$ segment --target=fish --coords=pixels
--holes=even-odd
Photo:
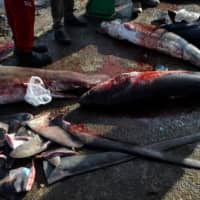
[[[24,101],[24,98],[26,94],[27,85],[29,81],[32,76],[38,76],[44,81],[45,85],[50,91],[53,98],[65,98],[75,92],[76,96],[82,93],[98,83],[99,83],[109,78],[107,75],[99,74],[94,74],[88,75],[81,73],[76,72],[68,71],[41,69],[17,67],[4,66],[0,68],[0,105],[13,103],[20,102]]]
[[[16,136],[20,137],[24,136],[27,137],[31,137],[35,136],[35,133],[26,127],[22,125],[17,131],[16,134]]]
[[[4,134],[8,133],[9,125],[7,123],[1,122],[0,123],[0,134]]]
[[[17,193],[30,191],[35,181],[36,172],[34,164],[31,164],[33,165],[29,168],[30,167],[22,167],[14,169],[9,172],[7,176],[0,180],[0,193]]]
[[[50,165],[48,161],[43,161],[43,167],[45,174],[46,179],[48,184],[52,184],[64,178],[80,174],[97,169],[103,168],[112,163],[112,165],[116,164],[119,159],[122,163],[122,160],[126,160],[127,162],[127,158],[130,158],[130,155],[122,153],[110,152],[105,152],[101,153],[98,153],[82,155],[78,155],[67,157],[62,158],[59,166],[55,167],[51,165]]]
[[[114,21],[109,22],[102,22],[101,25],[102,32],[103,32],[114,38],[121,40],[126,40],[133,44],[157,51],[189,62],[198,67],[200,67],[200,50],[196,47],[181,37],[175,34],[157,26],[148,24],[132,22],[122,23]]]
[[[1,151],[0,154],[0,159],[2,159],[6,160],[7,158],[7,156],[3,154],[2,153]]]
[[[12,158],[19,159],[31,157],[47,149],[47,148],[50,144],[50,142],[48,141],[44,143],[38,135],[35,136],[29,140],[30,141],[25,142],[14,149],[10,152],[9,156]]]
[[[188,23],[184,22],[177,22],[170,24],[166,24],[159,26],[161,27],[168,31],[172,32],[180,36],[192,44],[198,47],[199,49],[200,45],[199,37],[200,27],[200,21],[195,21],[197,22],[192,22]]]
[[[49,163],[55,167],[58,167],[61,163],[61,157],[59,156],[55,156],[51,158],[48,158],[46,159]]]
[[[49,113],[47,113],[45,114],[37,117],[32,120],[27,121],[25,122],[26,126],[27,126],[36,133],[45,138],[51,141],[61,145],[65,147],[68,147],[73,149],[77,148],[81,148],[83,145],[81,142],[74,138],[65,131],[65,130],[58,126],[53,124],[51,126],[51,121],[49,118]]]
[[[183,23],[191,23],[199,21],[200,17],[200,14],[198,12],[188,11],[184,9],[179,9],[181,10],[166,10],[158,12],[156,17],[157,18],[150,22],[153,24],[158,23],[159,25],[162,24],[166,24]]]
[[[10,148],[13,149],[15,149],[28,141],[29,141],[33,138],[29,136],[16,136],[16,134],[14,133],[12,134],[5,134],[5,140]]]
[[[178,70],[176,71],[156,71],[136,72],[124,73],[116,76],[94,87],[88,91],[80,97],[79,102],[81,106],[92,107],[113,107],[120,106],[120,108],[131,107],[135,108],[139,105],[148,105],[148,103],[168,100],[170,101],[175,100],[180,100],[188,98],[192,100],[193,99],[197,99],[200,95],[200,72],[184,71]]]
[[[172,10],[168,10],[168,14],[172,22],[173,23],[180,22],[184,22],[189,23],[197,21],[200,19],[200,14],[198,12],[188,11],[184,9],[181,9],[176,11]]]
[[[192,168],[196,169],[200,169],[200,161],[194,159],[186,158],[181,158],[177,156],[168,155],[160,151],[151,148],[139,146],[140,145],[134,145],[127,143],[121,142],[117,140],[108,138],[104,136],[94,133],[89,132],[78,125],[75,124],[70,126],[69,127],[67,131],[75,137],[76,137],[85,144],[86,147],[97,148],[124,153],[141,156],[144,158],[146,158],[163,162],[171,164],[175,164],[184,167]]]
[[[69,155],[71,155],[69,156],[74,155],[78,153],[67,148],[61,147],[59,148],[57,148],[46,151],[36,156],[36,158],[51,158],[58,155],[61,156]]]
[[[24,126],[28,126],[31,130],[32,128],[35,129],[40,129],[40,128],[48,126],[51,122],[51,116],[50,112],[47,112],[43,113],[39,115],[33,116],[35,117],[29,120],[24,121],[22,124]]]
[[[29,113],[27,113],[21,112],[23,113],[18,113],[6,115],[0,116],[1,121],[6,124],[8,124],[5,126],[8,126],[8,130],[6,130],[7,132],[12,133],[16,133],[23,123],[25,121],[33,119],[33,115]]]
[[[4,142],[3,144],[5,144],[5,142],[3,141],[6,141],[8,145],[11,149],[15,149],[19,146],[27,142],[28,141],[29,141],[35,137],[36,135],[35,133],[28,129],[24,126],[19,126],[15,132],[17,133],[7,133],[3,135],[4,137],[2,138],[2,142]],[[19,124],[21,125],[21,123]]]
[[[7,156],[1,152],[0,153],[0,169],[5,166],[5,164],[7,160]]]
[[[34,118],[32,114],[31,113],[22,112],[18,113],[12,114],[0,116],[0,118],[2,121],[7,123],[11,121],[16,121],[14,120],[21,122],[33,119]]]
[[[124,153],[116,152],[99,152],[101,153],[96,153],[80,155],[73,155],[75,156],[61,158],[60,163],[59,165],[54,167],[50,164],[48,164],[52,162],[47,161],[43,161],[43,167],[46,179],[48,183],[48,184],[52,184],[58,181],[67,177],[73,176],[96,170],[103,168],[108,167],[122,163],[138,158],[138,156],[136,156]],[[155,149],[160,151],[164,151],[198,141],[200,138],[200,133],[196,133],[191,135],[175,138],[155,143],[151,144],[145,145],[146,148]]]
[[[5,134],[9,133],[8,132],[9,127],[7,123],[0,122],[0,147],[3,147],[5,144]]]
[[[7,174],[7,169],[5,169],[4,164],[6,164],[1,162],[0,171],[0,180],[4,178]],[[4,161],[6,160],[2,160],[0,161]],[[0,193],[1,195],[1,191],[0,189]]]
[[[71,150],[66,148],[58,148],[50,150],[49,150],[42,153],[36,156],[35,158],[44,158],[54,166],[57,167],[60,165],[61,161],[61,157],[72,156],[77,154],[77,152]]]
[[[37,130],[33,128],[32,130],[36,131],[39,135],[51,141],[61,145],[65,147],[72,148],[72,149],[79,148],[80,148],[84,145],[81,142],[75,139],[70,135],[63,130],[63,129],[58,126],[49,126],[45,127],[40,128],[42,129]]]

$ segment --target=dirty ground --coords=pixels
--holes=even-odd
[[[126,163],[70,178],[64,180],[51,186],[47,186],[41,169],[41,163],[37,164],[38,169],[37,182],[31,192],[20,198],[27,200],[53,200],[57,199],[92,200],[112,200],[133,200],[164,200],[179,199],[194,200],[199,199],[200,187],[200,174],[198,170],[192,170],[174,166],[141,159],[137,159]],[[54,115],[61,113],[65,113],[68,121],[85,124],[92,129],[120,140],[140,144],[146,144],[164,140],[198,132],[200,127],[200,104],[197,102],[182,102],[178,104],[166,105],[161,102],[159,105],[151,108],[145,108],[141,110],[112,111],[112,112],[106,110],[102,111],[86,110],[80,109],[78,104],[74,101],[62,100],[57,100],[46,106],[39,108],[34,108],[26,104],[21,104],[9,105],[1,107],[1,115],[18,112],[22,112],[26,111],[34,114],[38,114],[49,111]],[[68,30],[73,40],[72,46],[60,46],[55,43],[53,39],[53,33],[50,31],[51,27],[51,20],[49,7],[39,10],[36,22],[36,33],[38,43],[46,43],[55,62],[46,68],[53,69],[63,69],[89,73],[106,73],[110,75],[114,75],[123,72],[137,70],[141,71],[154,69],[158,66],[163,65],[170,69],[176,69],[199,70],[190,64],[171,57],[123,42],[112,39],[107,36],[97,33],[95,29],[99,26],[99,21],[95,19],[89,19],[89,24],[88,28],[75,28],[69,27]],[[135,20],[150,23],[157,15],[160,10],[185,8],[192,11],[200,11],[200,5],[199,1],[179,1],[171,0],[167,1],[161,0],[162,3],[156,8],[148,8]],[[196,143],[177,149],[172,152],[174,155],[179,154],[184,158],[191,157],[199,159],[200,151],[200,145]],[[12,56],[0,64],[4,65],[11,65],[15,64],[16,60]],[[76,5],[78,14],[84,8],[84,4],[77,0]]]

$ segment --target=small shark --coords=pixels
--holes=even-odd
[[[185,98],[194,99],[200,97],[200,72],[180,71],[176,71],[155,71],[137,72],[133,72],[121,74],[109,80],[99,84],[88,91],[83,95],[81,97],[79,101],[82,106],[92,106],[113,107],[120,106],[120,108],[128,106],[135,107],[138,105],[148,105],[149,102],[156,102],[164,100],[175,100],[173,99],[181,100]]]
[[[38,76],[43,80],[46,87],[51,93],[52,97],[58,98],[62,98],[71,97],[71,93],[76,93],[76,95],[79,95],[93,86],[109,78],[108,76],[99,74],[93,75],[86,75],[86,74],[69,71],[65,71],[42,69],[29,68],[11,67],[7,67],[5,66],[0,68],[0,105],[5,104],[19,102],[23,101],[26,94],[27,86],[29,81],[32,76]]]
[[[121,23],[117,21],[112,21],[110,22],[102,22],[101,26],[102,32],[106,33],[112,37],[121,40],[126,40],[133,44],[157,51],[187,61],[199,67],[200,67],[200,50],[196,47],[187,41],[183,38],[161,27],[158,27],[154,25],[148,24],[130,22],[128,23]]]

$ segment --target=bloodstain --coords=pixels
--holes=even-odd
[[[109,55],[111,56],[105,56],[104,58],[104,62],[102,66],[103,67],[98,70],[99,73],[103,73],[107,74],[111,76],[115,76],[121,74],[121,73],[125,73],[133,71],[146,71],[153,68],[149,64],[143,63],[141,60],[134,68],[132,67],[127,67],[128,64],[127,64],[119,58]]]
[[[71,124],[67,130],[68,132],[72,134],[74,133],[78,133],[82,134],[80,133],[86,134],[84,133],[91,135],[99,136],[100,134],[97,133],[97,132],[90,130],[83,124],[72,124],[72,126]]]
[[[151,72],[141,73],[139,76],[139,81],[143,81],[156,79],[157,78],[167,73],[164,72],[152,71]]]
[[[148,48],[148,49],[159,50],[159,45],[162,39],[161,39],[163,35],[166,31],[165,30],[154,25],[143,23],[139,23],[132,22],[124,24],[125,28],[129,31],[131,30],[132,32],[136,33],[136,35],[135,37],[137,38],[136,43],[137,45]]]
[[[123,64],[120,59],[114,56],[105,56],[104,59],[103,63],[102,68],[101,68],[97,71],[100,73],[107,74],[111,76],[114,76],[119,74],[128,72],[133,71],[133,68],[129,67],[127,67],[123,66]]]
[[[126,73],[134,71],[149,71],[153,69],[153,66],[147,63],[145,63],[145,60],[144,55],[140,54],[141,55],[139,59],[138,58],[139,62],[136,62],[134,68],[132,67],[127,67],[128,64],[126,62],[119,58],[111,55],[107,56],[104,57],[104,62],[101,68],[99,68],[98,73],[106,74],[111,76],[115,76],[120,74],[122,73]]]
[[[125,23],[124,25],[127,30],[131,30],[143,33],[147,33],[147,34],[152,32],[156,30],[157,28],[157,26],[151,24],[141,23],[129,22],[131,23]]]
[[[141,81],[150,81],[165,75],[172,74],[176,74],[174,73],[180,74],[178,73],[182,73],[185,71],[148,71],[150,72],[146,72],[139,74],[138,82]]]

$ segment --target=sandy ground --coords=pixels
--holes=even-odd
[[[38,169],[37,178],[37,182],[31,192],[27,193],[23,198],[25,200],[50,200],[61,199],[66,200],[70,199],[77,200],[159,200],[181,200],[200,199],[200,174],[198,170],[192,170],[166,164],[162,164],[155,162],[142,159],[138,159],[120,165],[73,177],[64,180],[51,186],[47,186],[41,168],[41,163],[37,164]],[[5,106],[1,108],[1,114],[29,111],[35,114],[39,114],[43,112],[50,111],[53,115],[57,113],[65,113],[67,120],[78,123],[83,123],[92,129],[114,138],[129,142],[140,144],[147,144],[198,132],[200,127],[200,110],[199,103],[184,102],[167,105],[161,102],[153,107],[136,110],[133,108],[129,110],[111,112],[107,110],[102,111],[84,110],[79,108],[79,104],[75,101],[59,100],[41,108],[33,108],[25,104],[19,104],[11,106]],[[63,69],[89,73],[104,73],[113,75],[128,71],[137,70],[141,71],[154,69],[157,65],[163,65],[170,69],[178,69],[199,70],[185,62],[148,50],[120,41],[115,40],[95,32],[99,25],[99,20],[88,19],[89,25],[87,28],[77,28],[67,27],[73,41],[72,45],[68,46],[61,46],[55,43],[53,35],[51,31],[51,20],[49,7],[40,11],[36,21],[37,29],[39,33],[37,42],[47,44],[54,61],[53,65],[46,67],[52,69]],[[200,11],[200,5],[199,1],[162,1],[160,7],[147,9],[135,20],[150,23],[157,15],[160,10],[186,8],[189,10]],[[182,158],[191,157],[199,159],[200,155],[200,146],[196,143],[177,149],[170,153],[181,156]],[[13,56],[1,64],[7,65],[16,64]],[[76,5],[79,10],[85,6],[78,1]]]

